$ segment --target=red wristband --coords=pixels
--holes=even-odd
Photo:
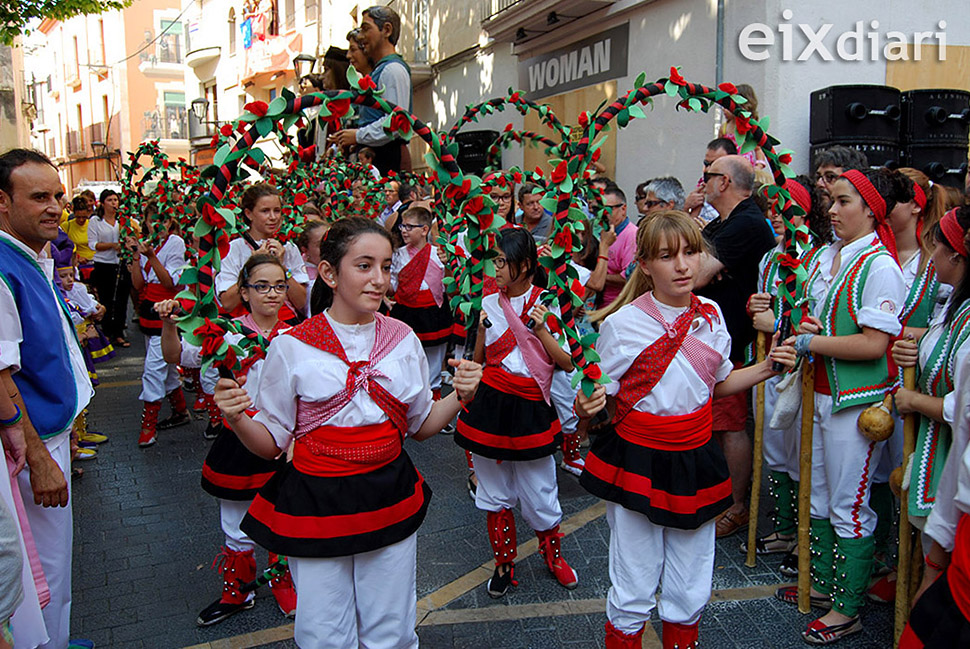
[[[939,572],[944,572],[945,568],[941,565],[935,562],[927,555],[925,558],[925,563],[928,567],[933,569]]]
[[[599,255],[598,258],[598,260],[604,260],[608,261],[608,256],[604,255]]]

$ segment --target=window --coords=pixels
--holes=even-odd
[[[308,23],[314,22],[317,20],[318,12],[318,0],[305,0],[305,22]]]
[[[162,33],[161,37],[157,40],[158,52],[158,61],[164,63],[181,63],[182,59],[181,46],[181,38],[183,30],[182,23],[169,20],[162,20],[160,24]]]
[[[229,32],[228,49],[229,54],[231,55],[235,54],[236,46],[236,33],[237,27],[236,20],[236,16],[234,8],[230,8],[229,12],[228,23]]]
[[[205,122],[206,121],[215,122],[219,122],[218,99],[218,95],[215,82],[214,81],[204,86],[204,97],[209,103]]]
[[[295,17],[296,13],[295,6],[295,0],[285,0],[284,13],[285,11],[285,31],[288,32],[295,29]]]
[[[100,65],[104,65],[107,61],[106,56],[105,39],[104,24],[104,20],[99,20],[99,30],[100,60],[96,62]]]
[[[429,4],[428,0],[419,0],[415,9],[414,26],[414,58],[415,62],[427,63],[429,54],[428,50],[429,36]]]
[[[187,118],[185,98],[184,92],[175,92],[163,91],[164,115],[164,123],[163,128],[167,138],[174,139],[187,139]]]

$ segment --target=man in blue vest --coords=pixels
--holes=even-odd
[[[42,610],[49,642],[43,646],[52,649],[67,649],[69,641],[73,528],[70,498],[70,431],[75,418],[89,402],[93,392],[73,323],[54,283],[54,264],[47,245],[57,237],[63,191],[56,169],[44,154],[25,149],[14,149],[0,155],[0,380],[20,412],[16,418],[24,432],[27,448],[27,469],[19,474],[18,481],[43,571],[50,589],[50,603]],[[15,640],[19,633],[14,623]]]
[[[399,15],[391,8],[383,6],[375,6],[364,10],[359,30],[365,46],[365,52],[374,64],[374,69],[370,75],[376,86],[384,91],[381,97],[392,105],[397,105],[411,113],[412,107],[412,92],[410,68],[396,51],[396,45],[400,36],[401,22]],[[390,170],[402,171],[402,153],[405,142],[399,139],[393,139],[384,132],[385,112],[364,106],[360,112],[358,128],[338,131],[331,139],[341,147],[358,145],[372,147],[376,153],[374,164],[383,176]]]

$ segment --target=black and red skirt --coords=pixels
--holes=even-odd
[[[390,317],[400,320],[411,327],[424,347],[436,346],[448,342],[452,334],[454,324],[451,310],[446,301],[438,306],[429,290],[423,290],[417,294],[415,301],[409,305],[405,305],[400,302],[396,303],[389,313]]]
[[[454,438],[459,446],[480,456],[496,460],[523,461],[539,459],[553,454],[561,446],[562,436],[561,425],[554,407],[545,402],[536,382],[531,378],[512,375],[496,367],[487,367],[474,399],[459,415]]]
[[[704,408],[685,416],[662,417],[635,411],[629,412],[621,422],[593,438],[580,483],[589,493],[645,515],[655,524],[680,529],[696,529],[726,510],[732,503],[731,482],[727,464],[720,446],[712,436],[712,417],[710,402]]]
[[[250,501],[275,473],[284,467],[286,459],[280,458],[267,460],[256,455],[247,449],[230,428],[226,425],[212,443],[203,465],[201,483],[203,490],[215,497],[235,501]]]
[[[325,558],[347,556],[372,551],[400,542],[416,532],[424,520],[432,491],[405,451],[399,450],[394,458],[371,469],[365,461],[348,470],[339,470],[357,460],[333,462],[325,456],[315,456],[312,445],[300,442],[301,438],[295,443],[293,461],[277,472],[257,494],[240,527],[253,541],[272,552],[293,557]],[[360,455],[355,448],[351,454]]]

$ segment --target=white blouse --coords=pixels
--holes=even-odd
[[[335,356],[287,335],[280,335],[271,344],[261,370],[254,405],[260,411],[254,419],[267,427],[279,448],[284,449],[292,442],[295,430],[298,400],[313,402],[325,401],[346,388],[348,365]],[[386,376],[375,380],[398,400],[408,405],[407,417],[409,434],[416,433],[430,413],[433,403],[426,357],[420,342],[412,331],[376,365],[376,370]],[[364,389],[359,389],[344,407],[327,421],[327,425],[342,427],[360,427],[384,422],[389,418]],[[350,362],[367,361],[374,345],[376,333],[376,321],[361,325],[348,325],[337,322],[325,311],[322,317],[327,317]]]
[[[485,329],[485,342],[488,346],[498,341],[509,328],[504,312],[499,303],[499,293],[494,293],[482,298],[482,310],[487,316],[492,326]],[[531,377],[532,375],[517,345],[500,363],[501,368],[513,375],[525,377]],[[514,313],[521,313],[532,292],[531,288],[520,296],[509,298]],[[549,308],[558,315],[559,311],[557,304]],[[541,304],[541,295],[535,304]]]
[[[158,260],[169,274],[174,284],[178,284],[182,269],[186,264],[185,254],[186,247],[183,239],[176,235],[170,234],[161,249],[156,252]],[[153,267],[145,255],[141,255],[139,262],[141,266],[145,283],[161,283]],[[144,271],[147,265],[148,270]]]
[[[228,254],[222,259],[220,270],[215,279],[215,285],[217,296],[237,284],[241,270],[254,252],[247,242],[241,237],[237,237],[230,242]],[[306,271],[305,262],[297,247],[291,242],[287,242],[284,246],[284,254],[283,261],[284,265],[298,283],[306,285],[310,282]],[[263,241],[256,241],[257,245],[261,245]]]
[[[118,251],[113,249],[105,250],[95,250],[98,243],[119,243],[119,224],[116,218],[115,225],[109,225],[102,217],[94,216],[88,222],[87,230],[88,232],[88,244],[91,249],[95,251],[93,257],[94,262],[110,264],[118,264],[119,260]]]
[[[596,348],[601,357],[599,368],[613,380],[606,387],[607,395],[615,396],[619,390],[619,382],[642,351],[666,333],[661,323],[631,303],[606,318],[602,325]],[[706,404],[712,397],[711,391],[696,371],[681,347],[656,386],[634,406],[635,410],[661,416],[678,416],[694,412]],[[725,380],[734,367],[730,360],[731,340],[720,309],[714,301],[699,296],[701,303],[713,305],[717,310],[717,318],[713,318],[713,329],[703,317],[696,317],[688,333],[721,355],[721,362],[715,374],[716,383]],[[666,321],[671,324],[687,307],[673,307],[654,301]]]

